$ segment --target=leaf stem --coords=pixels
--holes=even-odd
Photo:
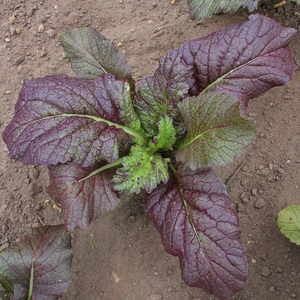
[[[116,162],[108,164],[107,164],[104,166],[96,170],[91,173],[86,177],[83,178],[73,183],[74,184],[76,184],[84,180],[86,180],[91,177],[105,170],[116,166],[121,164],[123,159],[124,158],[122,158],[118,159]]]
[[[203,94],[210,90],[212,88],[219,83],[225,80],[225,76],[226,77],[235,71],[255,60],[257,58],[253,59],[244,64],[242,64],[234,69],[231,70],[227,73],[217,79],[209,85],[203,90],[199,93],[202,94]],[[228,82],[228,84],[235,85],[235,84]]]
[[[31,267],[31,271],[30,282],[28,296],[27,300],[31,300],[33,288],[33,284],[34,268],[34,261],[32,261]]]
[[[123,129],[125,132],[137,138],[142,141],[145,145],[148,143],[147,139],[139,133],[132,129],[122,125],[112,122],[102,118],[89,115],[73,114],[63,114],[60,116],[65,116],[70,117],[74,116],[79,117],[86,117],[94,119],[97,122],[104,122],[108,124],[110,126],[114,126],[117,128]]]

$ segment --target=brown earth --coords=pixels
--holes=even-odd
[[[172,5],[170,0],[108,0],[81,1],[77,0],[0,0],[0,94],[1,108],[0,128],[1,134],[13,117],[15,104],[24,79],[42,77],[50,74],[64,74],[75,76],[63,52],[58,36],[65,29],[90,25],[96,27],[108,38],[113,40],[125,53],[136,80],[153,74],[158,65],[158,59],[164,56],[168,50],[177,49],[187,40],[199,37],[228,25],[242,22],[249,15],[244,9],[230,15],[219,14],[210,19],[197,22],[189,20],[187,0],[181,0]],[[300,92],[300,39],[298,34],[291,46],[297,66],[291,84],[273,89],[260,98],[251,101],[247,115],[256,121],[258,128],[257,138],[246,154],[227,166],[216,170],[224,182],[243,164],[228,187],[233,206],[237,209],[243,231],[242,240],[248,252],[249,276],[245,290],[235,295],[232,299],[255,300],[274,299],[279,300],[300,299],[300,248],[281,235],[276,223],[278,211],[290,204],[300,204],[299,188],[300,184],[300,140],[300,106],[299,98]],[[160,237],[151,220],[144,214],[144,197],[135,197],[103,219],[93,223],[85,232],[77,231],[72,235],[73,251],[72,282],[67,292],[61,298],[65,300],[81,299],[126,300],[156,300],[161,299],[180,300],[217,299],[200,289],[187,287],[181,281],[178,259],[167,254],[160,242]],[[7,147],[1,139],[0,144],[0,244],[3,248],[23,238],[29,226],[63,223],[61,212],[45,191],[49,182],[47,169],[40,166],[25,166],[20,162],[9,159]],[[292,26],[299,29],[299,19],[291,2],[274,9],[273,4],[280,1],[265,1],[259,9],[260,13],[267,14],[285,26]],[[8,299],[13,297],[0,290],[0,298]],[[39,24],[44,25],[45,31],[38,33]]]

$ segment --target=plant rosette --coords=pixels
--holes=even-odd
[[[212,170],[214,166],[226,165],[246,151],[250,146],[256,132],[255,122],[244,117],[249,100],[260,96],[273,87],[288,83],[294,70],[293,58],[288,45],[297,33],[295,29],[283,27],[270,18],[257,14],[240,24],[227,27],[201,38],[188,41],[177,50],[168,52],[165,58],[160,59],[158,68],[153,76],[143,78],[136,89],[125,57],[112,42],[104,37],[94,27],[64,31],[60,38],[65,52],[78,78],[59,75],[24,81],[15,110],[15,115],[3,134],[3,138],[9,149],[10,157],[31,165],[38,164],[48,166],[50,177],[48,192],[54,200],[61,203],[66,231],[83,230],[93,221],[99,219],[126,200],[126,194],[139,193],[142,189],[147,192],[145,212],[150,216],[161,235],[163,245],[168,253],[179,257],[183,281],[189,286],[202,288],[220,298],[228,299],[237,292],[244,289],[248,273],[246,251],[240,240],[241,230],[237,214],[231,206],[225,186]]]

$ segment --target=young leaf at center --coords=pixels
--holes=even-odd
[[[179,146],[176,155],[176,159],[180,161],[193,170],[200,168],[205,168],[220,165],[225,165],[234,160],[234,158],[240,155],[249,147],[256,132],[256,126],[253,120],[247,120],[241,117],[239,108],[240,104],[238,100],[230,94],[214,90],[195,97],[190,97],[183,100],[179,105],[182,114],[187,128],[187,135]]]
[[[168,170],[168,163],[171,159],[164,158],[158,153],[154,153],[148,149],[144,148],[140,146],[133,146],[129,155],[129,156],[124,157],[122,163],[124,167],[117,170],[116,174],[111,182],[114,189],[118,191],[126,192],[128,194],[136,193],[137,194],[143,189],[145,189],[147,193],[151,193],[156,186],[161,182],[166,183],[169,177]]]
[[[167,151],[172,149],[172,147],[176,141],[176,132],[173,126],[173,120],[169,117],[167,115],[163,115],[161,119],[158,124],[159,130],[159,134],[153,138],[153,143],[151,140],[149,143],[149,148],[154,152],[155,152],[160,149],[163,151]]]

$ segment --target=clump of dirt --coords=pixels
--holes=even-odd
[[[177,49],[187,40],[203,36],[222,27],[241,22],[248,17],[247,11],[241,9],[237,13],[229,15],[216,15],[211,19],[196,22],[189,19],[187,0],[181,0],[172,5],[171,1],[155,0],[89,0],[85,1],[67,0],[0,0],[0,94],[1,108],[0,128],[1,134],[14,115],[14,108],[23,80],[55,74],[64,74],[75,76],[59,42],[59,34],[64,30],[76,27],[95,26],[104,35],[118,45],[120,50],[125,52],[128,63],[132,66],[134,77],[138,81],[144,77],[152,75],[157,67],[159,58],[164,56],[168,50]],[[247,116],[254,119],[258,127],[257,137],[249,151],[233,163],[223,168],[218,168],[217,172],[224,182],[234,173],[234,178],[227,187],[234,206],[239,214],[243,231],[242,240],[248,252],[249,278],[245,289],[231,299],[300,299],[300,248],[281,235],[276,223],[277,214],[283,207],[294,203],[299,204],[300,124],[299,112],[300,78],[300,40],[298,35],[291,45],[297,67],[290,84],[273,89],[260,98],[250,102]],[[103,219],[94,223],[85,231],[76,231],[73,235],[73,249],[72,284],[61,299],[146,300],[164,299],[177,300],[217,299],[200,289],[188,287],[181,282],[178,259],[166,253],[160,242],[160,237],[149,218],[144,213],[144,197],[135,197]],[[20,162],[9,159],[7,147],[1,139],[0,144],[0,241],[2,248],[23,238],[28,228],[48,224],[58,224],[63,222],[61,208],[45,193],[49,182],[47,167],[39,166],[25,166]],[[264,1],[257,11],[273,18],[285,26],[291,26],[299,29],[299,10],[289,1],[275,9],[273,1]],[[1,290],[0,297],[6,299],[11,297]]]

